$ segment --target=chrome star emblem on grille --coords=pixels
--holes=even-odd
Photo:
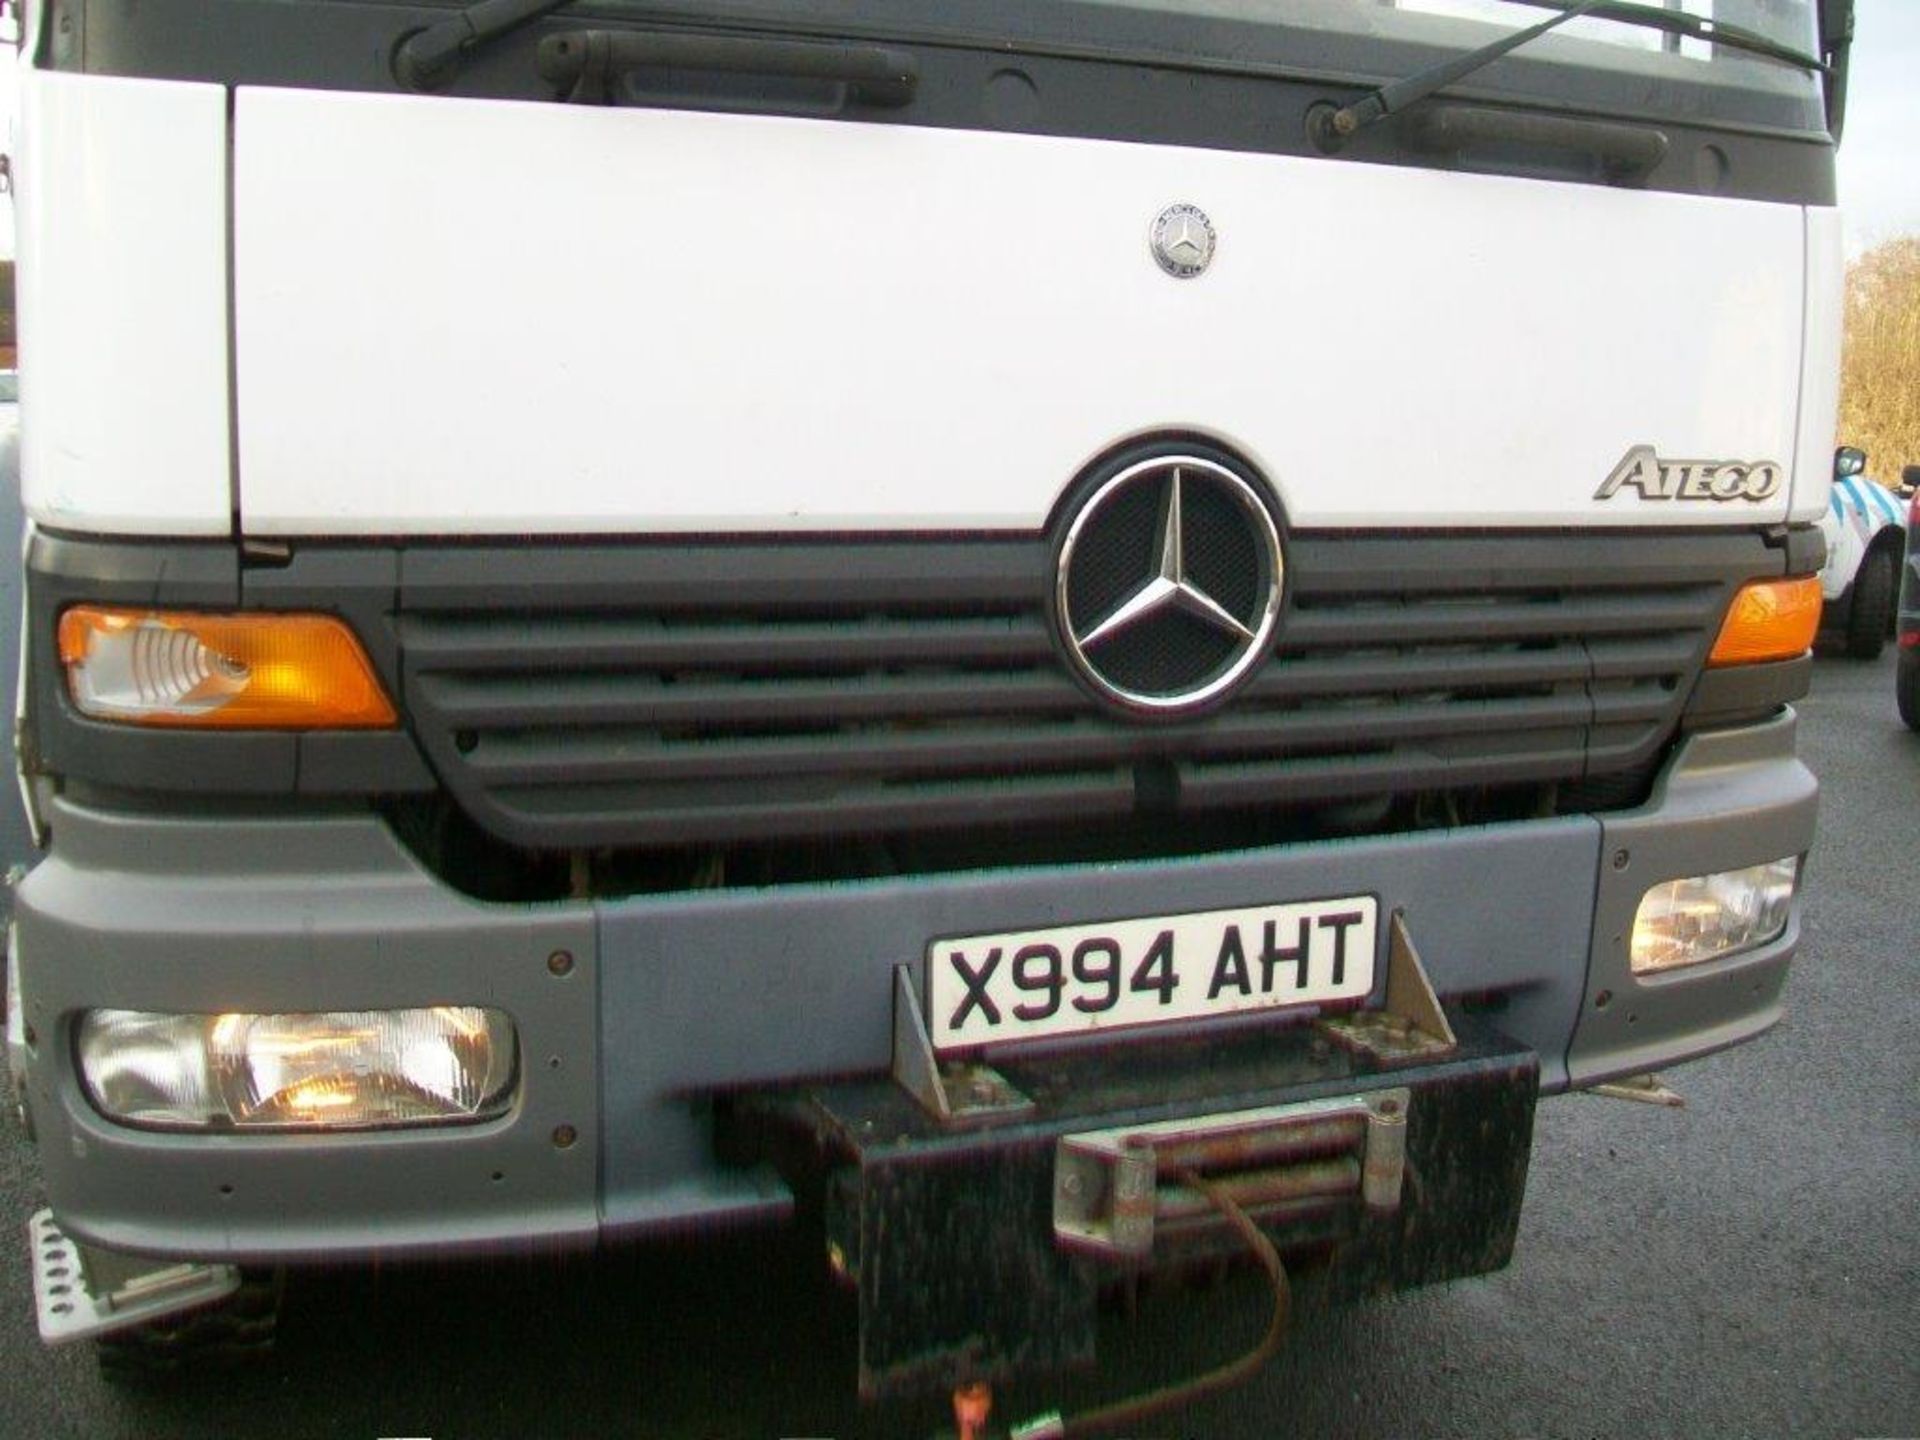
[[[1255,633],[1185,576],[1182,516],[1182,470],[1177,466],[1172,469],[1166,482],[1161,514],[1158,570],[1115,610],[1078,639],[1083,649],[1142,621],[1167,606],[1178,606],[1204,623],[1251,641]]]
[[[1277,523],[1260,490],[1236,469],[1203,455],[1156,456],[1120,468],[1095,486],[1072,519],[1060,550],[1056,605],[1062,639],[1075,668],[1100,696],[1136,714],[1187,714],[1222,699],[1264,658],[1278,616],[1283,570]]]
[[[1207,215],[1197,207],[1189,204],[1175,204],[1161,211],[1150,229],[1150,246],[1156,261],[1165,272],[1177,278],[1191,278],[1203,272],[1211,262],[1216,246],[1216,233]]]

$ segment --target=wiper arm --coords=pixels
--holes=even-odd
[[[1380,87],[1348,106],[1320,113],[1315,125],[1324,137],[1337,143],[1480,69],[1539,36],[1599,7],[1607,0],[1578,0],[1548,19]]]
[[[446,19],[403,36],[394,52],[392,66],[396,78],[406,89],[427,90],[449,78],[466,55],[511,30],[569,4],[572,0],[474,0]]]
[[[1520,3],[1554,8],[1560,11],[1548,19],[1374,90],[1349,106],[1322,110],[1314,119],[1315,132],[1326,143],[1337,144],[1364,128],[1397,113],[1565,23],[1587,15],[1702,40],[1764,56],[1818,72],[1827,68],[1818,60],[1744,28],[1692,14],[1614,0],[1516,0]]]

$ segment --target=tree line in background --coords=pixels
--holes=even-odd
[[[1905,237],[1883,243],[1859,257],[1848,267],[1845,298],[1845,326],[1838,443],[1856,446],[1869,453],[1868,475],[1889,485],[1898,480],[1903,465],[1920,464],[1920,237]]]

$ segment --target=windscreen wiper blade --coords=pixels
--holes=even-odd
[[[1799,51],[1750,28],[1692,13],[1623,0],[1604,0],[1592,11],[1593,17],[1661,31],[1684,38],[1691,38],[1765,57],[1818,73],[1830,68],[1817,56]],[[1517,3],[1561,10],[1567,0],[1513,0]]]
[[[1399,112],[1571,20],[1588,16],[1656,29],[1765,56],[1817,72],[1826,68],[1818,58],[1798,52],[1753,31],[1696,15],[1617,0],[1515,0],[1519,3],[1558,9],[1558,13],[1538,23],[1376,89],[1349,106],[1321,111],[1315,118],[1315,129],[1324,141],[1337,144],[1366,127]]]

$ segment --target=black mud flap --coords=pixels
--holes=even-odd
[[[997,1072],[1029,1105],[980,1124],[937,1120],[897,1084],[884,1078],[748,1097],[732,1110],[730,1145],[774,1162],[821,1225],[832,1268],[858,1290],[860,1391],[869,1400],[905,1398],[973,1380],[1013,1381],[1092,1360],[1097,1292],[1104,1280],[1233,1249],[1238,1242],[1180,1176],[1197,1172],[1229,1188],[1284,1252],[1324,1254],[1337,1293],[1377,1293],[1497,1270],[1511,1257],[1529,1158],[1539,1063],[1533,1052],[1469,1017],[1455,1017],[1458,1043],[1442,1057],[1392,1060],[1341,1042],[1314,1024],[1261,1028],[1220,1039],[1120,1043],[996,1061]]]

